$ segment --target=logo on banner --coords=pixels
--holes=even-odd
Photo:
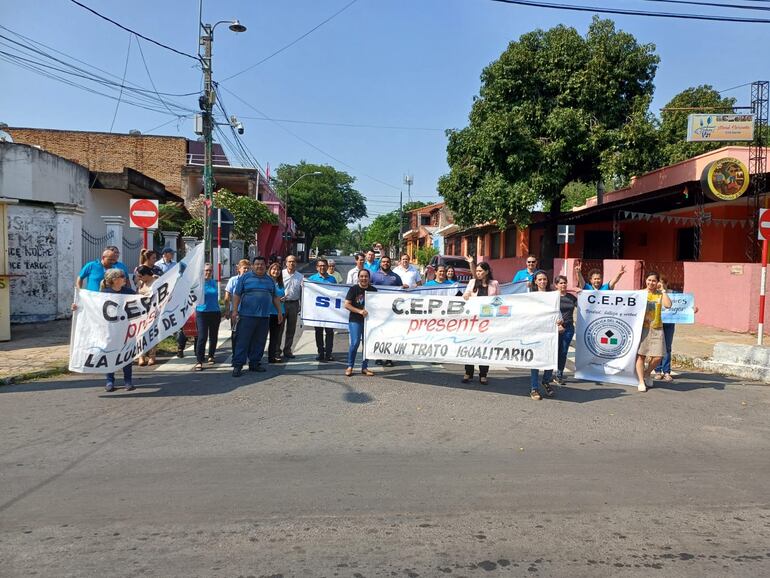
[[[509,305],[505,305],[503,299],[497,296],[492,299],[491,304],[482,305],[480,312],[480,317],[511,317],[511,308]]]
[[[613,359],[622,357],[629,353],[634,341],[632,327],[623,320],[614,318],[600,318],[590,323],[584,333],[584,342],[593,355],[607,359]]]

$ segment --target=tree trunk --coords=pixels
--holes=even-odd
[[[558,194],[553,197],[550,208],[549,216],[547,221],[541,249],[540,267],[545,270],[553,270],[554,266],[554,258],[558,257],[557,232],[558,220],[561,213],[561,207],[562,201],[561,194]]]

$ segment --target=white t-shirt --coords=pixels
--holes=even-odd
[[[397,274],[402,280],[403,284],[408,285],[409,289],[416,287],[419,281],[421,281],[421,276],[418,270],[410,264],[405,270],[399,265],[393,269],[393,272]]]
[[[348,272],[346,280],[346,284],[350,284],[350,285],[358,283],[358,274],[361,269],[355,267]]]

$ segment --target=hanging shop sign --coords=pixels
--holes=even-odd
[[[749,171],[742,161],[735,158],[724,158],[710,163],[704,168],[701,179],[701,183],[704,193],[711,199],[717,201],[728,201],[736,199],[743,195],[749,187]]]
[[[694,142],[754,141],[754,115],[750,114],[689,114],[688,118],[687,141]]]

